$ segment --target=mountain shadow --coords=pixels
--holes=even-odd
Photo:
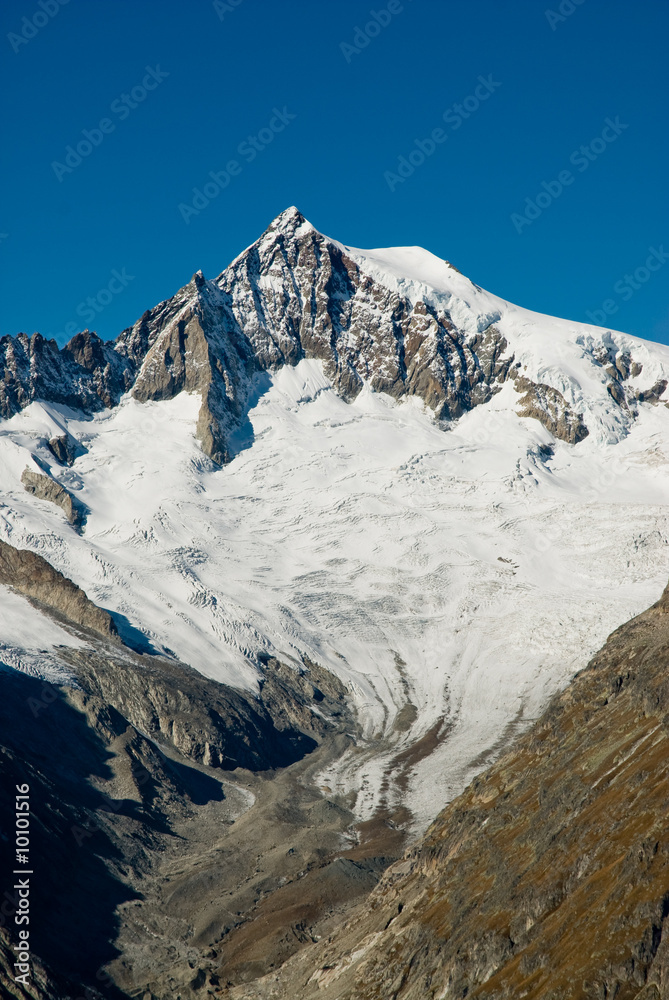
[[[14,883],[23,876],[11,874],[16,868],[30,870],[30,948],[56,976],[77,984],[90,984],[112,1000],[124,996],[111,983],[101,968],[119,954],[114,946],[118,922],[115,912],[118,905],[138,897],[113,871],[115,865],[122,866],[123,856],[99,816],[105,811],[132,812],[138,804],[110,799],[92,784],[112,778],[108,760],[113,756],[83,714],[72,707],[59,689],[38,679],[1,667],[0,676],[0,875],[4,906],[0,920],[14,943],[17,939],[14,917],[18,903]],[[16,785],[30,785],[29,866],[16,864],[14,824]]]

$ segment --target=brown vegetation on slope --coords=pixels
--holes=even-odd
[[[576,998],[615,998],[619,1000],[657,1000],[669,997],[669,682],[669,587],[658,604],[612,634],[605,646],[512,749],[442,812],[419,844],[387,871],[367,902],[329,940],[305,949],[279,971],[243,991],[230,990],[230,998],[284,997],[326,1000],[447,1000],[464,997],[491,1000],[572,1000]]]

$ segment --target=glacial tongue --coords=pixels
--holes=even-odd
[[[662,1000],[669,995],[669,851],[666,838],[667,764],[669,749],[669,627],[669,590],[646,612],[616,630],[593,660],[552,703],[532,727],[439,814],[423,837],[387,870],[370,896],[282,966],[252,983],[230,989],[229,1000],[377,1000],[388,997],[415,1000],[471,997],[492,1000],[625,997],[631,1000]]]

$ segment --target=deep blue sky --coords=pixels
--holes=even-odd
[[[650,248],[668,247],[669,4],[664,0],[584,0],[551,27],[546,10],[560,11],[552,0],[394,0],[387,16],[388,2],[231,0],[214,5],[210,0],[70,0],[50,17],[36,0],[5,0],[0,11],[3,137],[0,245],[2,284],[0,334],[36,331],[52,336],[87,325],[109,338],[184,284],[198,267],[213,278],[287,206],[295,203],[318,229],[348,244],[364,247],[418,244],[451,261],[481,286],[529,308],[583,321],[608,298],[617,307],[611,327],[669,344],[669,261],[632,290],[624,278],[645,264]],[[232,159],[239,172],[208,206],[185,222],[178,208]],[[440,126],[447,139],[392,192],[384,175]],[[519,234],[511,218],[563,171],[570,170],[574,181]],[[52,165],[106,117],[114,127],[82,162],[59,180]],[[270,125],[276,108],[295,116],[253,160],[242,143]],[[480,76],[500,85],[466,120],[442,114],[474,93]],[[76,308],[123,270],[133,278],[102,297],[95,320],[86,323]],[[142,83],[149,66],[168,74],[135,108],[113,103]],[[389,22],[358,53],[340,48],[372,19],[370,10]],[[594,159],[584,171],[569,156],[594,140]],[[626,128],[600,142],[606,119],[617,118]],[[40,0],[51,12],[59,0]]]

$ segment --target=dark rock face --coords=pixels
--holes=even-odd
[[[265,771],[288,766],[312,751],[318,743],[303,724],[301,732],[287,720],[274,724],[268,690],[263,702],[209,680],[184,667],[155,657],[108,658],[93,655],[88,651],[68,653],[67,662],[85,689],[105,704],[112,706],[141,731],[162,742],[169,742],[187,758],[210,767],[231,770],[240,767],[253,771]]]
[[[85,519],[85,511],[83,505],[62,486],[49,476],[34,471],[27,467],[22,472],[21,481],[25,490],[31,494],[59,506],[64,512],[69,522],[76,528],[81,526]]]
[[[543,383],[535,383],[519,374],[514,381],[516,391],[523,393],[517,412],[519,416],[536,418],[556,437],[571,444],[575,444],[587,437],[589,432],[583,420],[583,414],[573,412],[560,392]]]
[[[116,627],[109,613],[95,605],[77,585],[57,571],[41,556],[28,550],[17,549],[0,539],[0,584],[8,586],[68,620],[104,637],[115,638],[117,634]]]
[[[376,390],[395,396],[418,395],[442,418],[452,418],[491,398],[507,374],[512,358],[505,357],[506,343],[494,326],[469,339],[459,332],[447,312],[438,313],[423,302],[413,303],[365,275],[347,254],[316,231],[305,226],[303,217],[295,210],[288,210],[270,227],[263,237],[221,274],[216,283],[229,298],[231,308],[261,368],[269,369],[299,361],[303,357],[323,360],[325,372],[345,399],[355,398],[365,379]]]
[[[507,376],[512,361],[505,340],[493,326],[470,338],[459,331],[447,311],[438,312],[421,301],[414,303],[367,277],[345,252],[306,224],[298,211],[290,208],[275,220],[264,235],[214,281],[207,281],[200,271],[176,295],[147,312],[111,344],[84,330],[61,349],[38,334],[0,340],[0,415],[7,418],[38,398],[90,411],[114,406],[129,389],[139,401],[170,398],[182,391],[197,392],[203,399],[196,432],[206,454],[219,464],[230,460],[229,436],[245,419],[254,374],[310,358],[321,360],[337,391],[346,399],[354,399],[364,382],[395,397],[417,395],[442,419],[452,419],[490,399]],[[65,448],[55,444],[51,449],[60,461],[72,459]]]
[[[661,1000],[669,996],[669,847],[666,834],[669,785],[669,587],[656,605],[612,634],[602,650],[515,745],[440,814],[420,842],[386,872],[368,900],[324,941],[302,951],[280,970],[245,990],[231,990],[230,998],[318,998],[322,1000],[414,1000],[473,997],[494,1000],[624,997],[633,1000]]]
[[[133,370],[129,362],[116,349],[114,344],[102,342],[97,335],[86,330],[78,334],[61,350],[54,340],[46,341],[38,332],[29,339],[24,333],[14,337],[6,336],[0,339],[0,417],[8,418],[35,400],[45,400],[87,411],[95,411],[115,405],[132,383]]]
[[[68,434],[63,434],[50,439],[47,444],[50,450],[58,462],[62,465],[72,466],[76,457],[77,445]]]

